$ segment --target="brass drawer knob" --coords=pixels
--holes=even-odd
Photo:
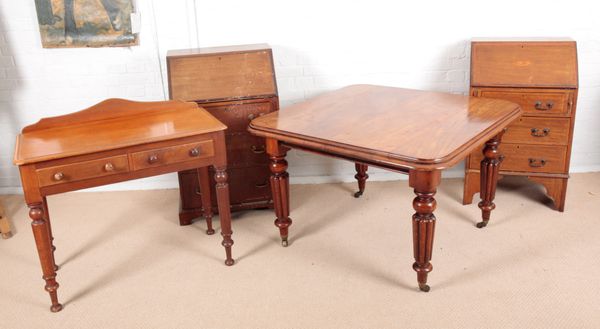
[[[198,148],[196,147],[194,148],[193,148],[189,151],[189,155],[192,157],[196,157],[199,156],[200,152]]]
[[[548,136],[549,132],[550,132],[550,128],[543,128],[541,132],[538,128],[532,128],[531,131],[531,135],[535,137],[544,137]]]
[[[545,111],[553,109],[554,103],[553,101],[547,101],[544,105],[542,101],[536,101],[534,105],[534,106],[536,110]]]
[[[58,172],[53,175],[54,180],[59,181],[64,179],[64,173],[60,172]]]
[[[529,158],[529,166],[532,167],[541,167],[545,166],[545,165],[547,161],[544,159],[539,159]]]
[[[109,162],[104,165],[104,170],[107,172],[111,172],[115,170],[115,168],[113,164]]]
[[[156,163],[158,160],[158,155],[154,154],[148,157],[148,163],[151,164]]]

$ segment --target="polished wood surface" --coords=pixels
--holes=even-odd
[[[227,125],[226,138],[231,208],[232,211],[272,207],[272,197],[268,183],[270,172],[268,168],[268,158],[265,151],[265,139],[253,136],[247,132],[248,125],[253,118],[278,110],[279,106],[271,47],[265,44],[256,44],[169,51],[167,58],[170,98],[196,102],[219,120]],[[215,186],[214,175],[209,175],[211,182],[199,183],[196,171],[178,173],[181,189],[180,225],[190,225],[193,219],[204,213],[201,198],[203,194],[210,193],[213,201],[211,212],[218,212],[215,189],[205,190],[202,185]]]
[[[491,212],[495,206],[493,202],[501,157],[499,149],[501,138],[507,125],[523,112],[518,105],[510,102],[446,94],[368,85],[358,85],[327,93],[315,98],[253,120],[248,128],[251,133],[266,137],[266,151],[270,157],[271,183],[275,212],[275,225],[279,230],[282,246],[288,246],[291,226],[288,163],[285,158],[289,148],[296,148],[319,154],[345,159],[355,163],[359,190],[354,196],[359,197],[364,191],[368,166],[375,166],[409,174],[409,184],[415,190],[413,225],[414,268],[420,291],[430,291],[426,278],[433,268],[431,262],[436,218],[434,214],[436,206],[435,194],[441,179],[441,170],[461,160],[472,150],[485,143],[481,165],[481,185],[485,188],[480,205],[483,220],[477,227],[487,226]]]
[[[514,175],[527,176],[529,180],[545,185],[548,195],[554,202],[554,209],[564,211],[566,191],[573,135],[578,89],[578,78],[576,44],[571,38],[526,38],[522,40],[512,38],[508,39],[474,39],[472,43],[471,66],[471,96],[502,99],[514,102],[520,105],[524,111],[523,116],[508,127],[501,149],[506,158],[500,171],[501,176]],[[463,204],[471,203],[473,194],[479,191],[479,170],[478,165],[482,155],[478,152],[474,152],[466,164]]]
[[[275,136],[283,142],[300,143],[310,148],[316,144],[323,149],[341,153],[358,158],[375,156],[380,162],[412,168],[443,169],[458,163],[469,153],[480,146],[477,142],[489,139],[497,134],[509,123],[520,116],[521,110],[518,105],[506,101],[406,89],[368,85],[354,85],[330,92],[304,102],[290,106],[283,111],[268,114],[252,121],[249,130],[258,136],[269,137]],[[429,121],[423,118],[436,118]]]
[[[25,127],[17,139],[14,162],[19,166],[25,199],[29,209],[29,214],[47,291],[52,301],[51,311],[58,312],[63,308],[58,300],[56,274],[55,248],[46,196],[66,192],[184,170],[201,170],[208,173],[207,166],[214,166],[218,192],[217,196],[220,209],[221,228],[226,255],[225,264],[231,266],[234,262],[230,252],[232,246],[227,177],[224,125],[194,103],[176,101],[143,103],[112,99],[80,112],[59,117],[43,119],[35,125]],[[207,220],[209,224],[207,234],[212,230],[211,221]]]

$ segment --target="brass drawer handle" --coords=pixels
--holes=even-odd
[[[529,166],[532,167],[541,167],[545,166],[545,165],[547,161],[544,159],[539,159],[529,158]]]
[[[554,103],[553,101],[547,101],[544,105],[542,101],[536,101],[534,105],[534,106],[536,110],[545,111],[553,109]]]
[[[267,180],[263,183],[255,184],[255,187],[258,188],[263,188],[267,186],[268,185],[268,181]]]
[[[261,154],[265,153],[265,147],[266,146],[262,145],[258,147],[254,145],[251,146],[251,151],[256,154]]]
[[[540,133],[540,130],[536,128],[531,128],[531,135],[535,137],[544,137],[548,136],[549,132],[550,132],[550,128],[543,128],[543,129]]]
[[[198,148],[196,147],[194,148],[189,151],[189,155],[192,157],[196,157],[199,156],[200,152]]]
[[[60,172],[58,172],[54,174],[53,177],[55,181],[59,181],[63,180],[65,176],[64,177],[64,173]]]
[[[147,161],[148,161],[149,164],[152,164],[157,162],[158,160],[158,155],[154,154],[149,156]]]
[[[111,172],[115,170],[115,168],[113,164],[109,162],[104,165],[104,170],[107,172]]]
[[[248,120],[250,121],[254,119],[256,117],[255,114],[252,113],[248,115]]]

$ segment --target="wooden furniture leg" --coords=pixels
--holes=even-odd
[[[231,248],[234,242],[231,237],[232,233],[231,224],[230,201],[228,181],[227,183],[228,176],[226,170],[226,166],[215,166],[215,171],[214,178],[216,182],[216,192],[218,207],[221,229],[221,234],[223,238],[222,244],[225,248],[226,252],[226,258],[225,263],[228,267],[234,264],[232,256]]]
[[[42,202],[37,203],[28,204],[29,209],[29,215],[32,220],[31,224],[43,273],[43,278],[46,282],[45,289],[49,294],[51,299],[52,305],[50,309],[53,312],[57,312],[61,310],[63,306],[58,302],[57,291],[59,284],[55,281],[56,273],[52,249],[48,227],[48,223],[45,218],[44,211],[44,206]]]
[[[503,158],[498,150],[504,131],[486,142],[483,150],[484,158],[481,162],[480,177],[480,196],[481,200],[478,205],[482,212],[482,221],[476,224],[479,229],[487,226],[492,211],[495,207],[494,201],[499,169]]]
[[[528,176],[527,178],[532,181],[541,184],[545,187],[547,196],[553,201],[553,208],[558,211],[564,212],[566,193],[568,178],[556,178],[533,176]]]
[[[49,214],[47,201],[46,197],[43,197],[42,201],[43,205],[43,209],[44,219],[46,223],[47,232],[50,242],[52,253],[52,261],[54,265],[54,269],[56,272],[59,268],[55,260],[55,252],[56,248],[53,242],[54,240],[53,234],[52,231],[50,218]]]
[[[413,201],[413,207],[416,212],[412,217],[413,229],[413,245],[415,262],[412,267],[417,273],[418,284],[421,291],[427,292],[431,289],[427,284],[428,273],[432,271],[431,259],[432,255],[435,224],[436,219],[433,213],[436,207],[436,201],[434,197],[437,187],[441,180],[441,171],[421,171],[411,170],[409,174],[409,185],[414,188],[414,193],[417,195]]]
[[[201,193],[202,207],[202,212],[207,224],[206,234],[211,235],[215,233],[212,224],[212,218],[213,214],[212,209],[212,202],[211,197],[209,167],[197,168],[200,189]]]
[[[278,141],[273,139],[266,139],[266,146],[270,161],[270,166],[271,173],[270,182],[274,203],[274,207],[276,215],[275,226],[279,227],[282,246],[287,247],[288,245],[288,229],[292,222],[289,216],[289,174],[286,172],[288,165],[285,157],[287,153],[287,149],[279,145]]]
[[[0,203],[0,232],[1,236],[3,239],[7,239],[11,237],[12,235],[10,224],[5,214],[3,206]]]
[[[357,173],[354,177],[357,179],[358,183],[359,191],[357,191],[354,195],[355,198],[358,198],[364,193],[366,181],[369,177],[367,173],[368,167],[368,165],[360,163],[356,162],[358,163],[355,163],[355,168]]]

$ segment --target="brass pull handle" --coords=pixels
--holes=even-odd
[[[251,146],[251,151],[256,154],[260,154],[265,153],[265,147],[266,146],[262,145],[258,147],[254,145]]]
[[[252,113],[248,115],[248,120],[250,120],[250,121],[254,119],[256,116],[256,115]]]
[[[195,189],[195,194],[197,195],[201,195],[200,189],[198,188]]]
[[[154,154],[149,156],[147,161],[148,161],[149,164],[152,164],[157,162],[158,160],[158,155]]]
[[[104,166],[104,170],[107,172],[111,172],[115,170],[115,168],[113,164],[111,163],[106,163]]]
[[[540,133],[540,130],[536,128],[532,128],[531,131],[531,135],[535,137],[544,137],[548,136],[549,132],[550,132],[550,128],[543,128],[543,129]]]
[[[54,180],[59,181],[64,179],[64,173],[60,172],[58,172],[53,175]]]
[[[265,180],[264,183],[255,184],[256,187],[259,188],[263,188],[267,186],[268,185],[268,181]]]
[[[189,155],[192,157],[197,157],[200,153],[199,149],[196,147],[194,148],[189,151]]]
[[[541,167],[545,166],[546,162],[546,160],[544,159],[539,159],[529,158],[529,166],[532,167]]]
[[[536,101],[534,105],[534,106],[536,110],[545,111],[553,109],[554,103],[553,101],[547,101],[544,105],[542,101]]]

